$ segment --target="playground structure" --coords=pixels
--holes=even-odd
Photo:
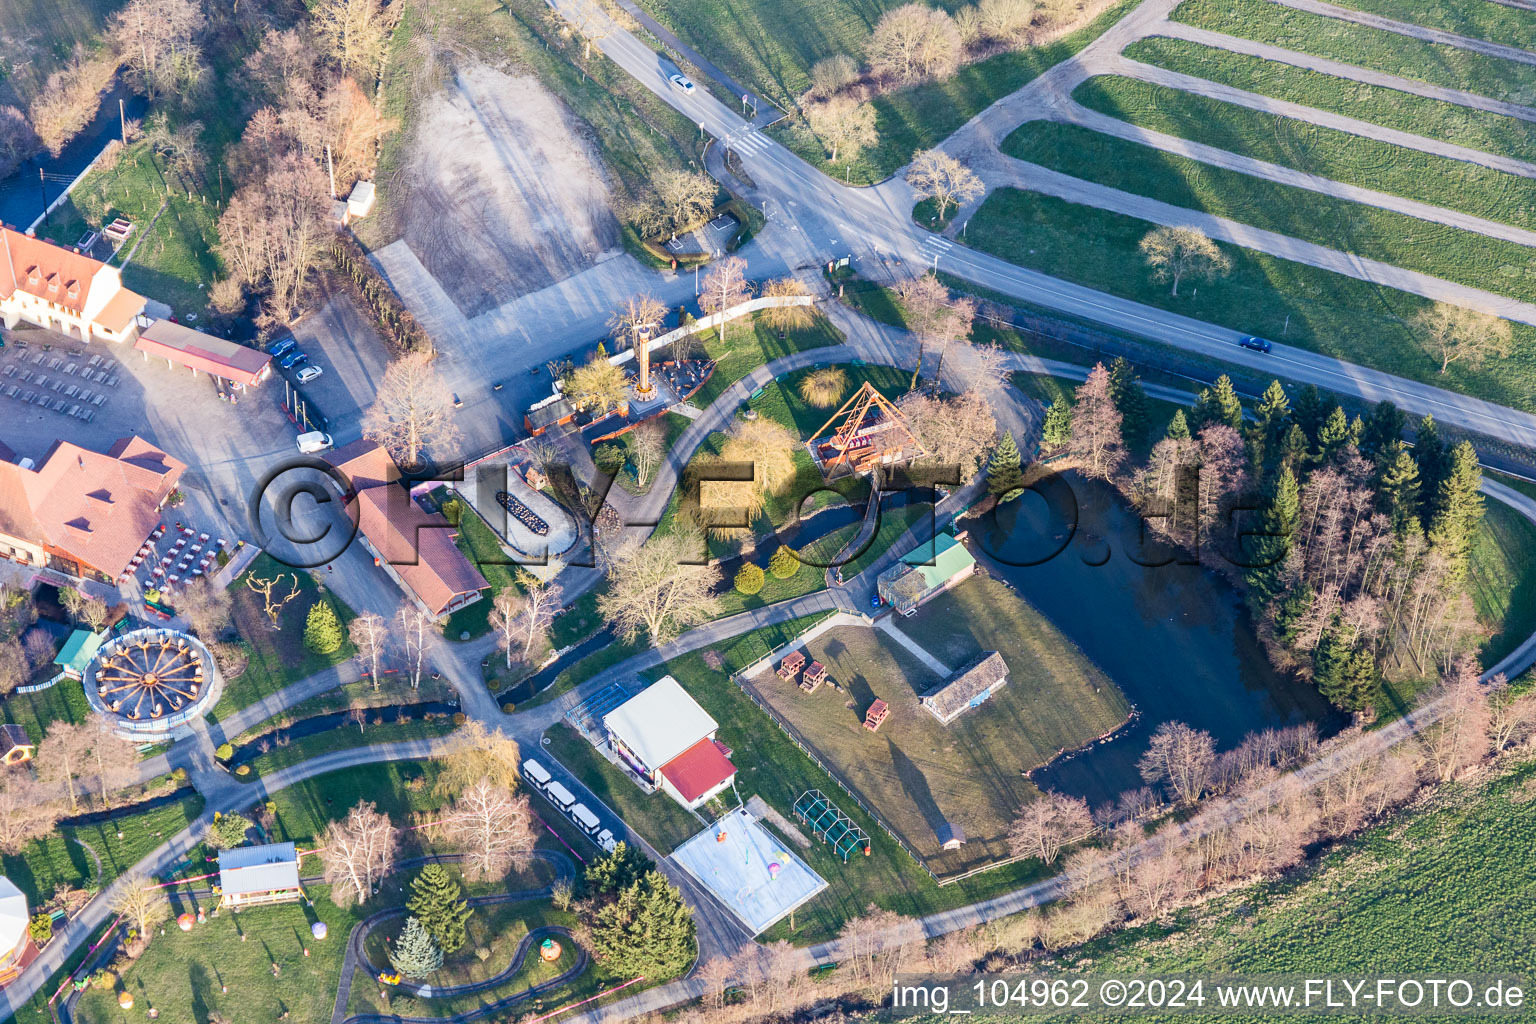
[[[846,865],[852,852],[860,852],[865,856],[872,855],[869,836],[860,828],[819,790],[808,790],[794,804],[794,814],[802,822],[810,827],[814,835],[826,842]]]
[[[828,481],[907,463],[926,454],[926,450],[917,439],[897,407],[867,381],[815,433],[806,446]]]
[[[162,628],[144,628],[127,633],[101,646],[84,673],[84,689],[89,704],[112,723],[116,732],[136,739],[161,738],[203,712],[216,682],[216,671],[212,657],[204,645],[189,634]]]
[[[790,850],[789,845],[764,828],[745,807],[729,812],[675,849],[671,857],[715,897],[756,936],[826,888],[828,883]]]

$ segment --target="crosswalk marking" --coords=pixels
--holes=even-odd
[[[923,240],[920,247],[925,262],[936,263],[938,259],[945,255],[953,248],[955,243],[938,235],[930,235]]]
[[[759,153],[769,148],[769,142],[751,127],[751,125],[734,131],[727,136],[726,142],[729,148],[745,153],[752,154]]]

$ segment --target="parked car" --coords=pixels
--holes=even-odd
[[[321,376],[323,372],[322,368],[311,365],[305,365],[296,375],[297,381],[301,384],[306,384]]]
[[[684,92],[690,94],[695,91],[695,85],[686,77],[681,74],[673,74],[669,76],[669,81],[675,86]]]
[[[311,454],[333,448],[332,436],[322,431],[311,431],[298,436],[296,441],[299,452],[305,454]]]
[[[1239,345],[1245,348],[1260,352],[1267,353],[1271,351],[1272,344],[1269,340],[1255,336],[1245,336],[1239,340]]]
[[[268,352],[273,358],[280,358],[296,347],[296,340],[291,336],[286,336],[282,338],[274,341],[269,345]]]
[[[281,358],[279,362],[279,366],[284,369],[289,369],[302,364],[300,360],[307,361],[307,356],[301,351],[297,349],[293,349]]]

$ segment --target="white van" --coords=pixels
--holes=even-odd
[[[596,841],[600,848],[606,853],[613,853],[616,847],[617,842],[611,830],[604,829],[596,836]]]
[[[305,454],[311,454],[330,449],[334,446],[330,435],[322,431],[312,431],[298,435],[297,440],[298,452]]]
[[[557,781],[552,781],[545,787],[545,792],[552,802],[563,811],[569,812],[575,802],[575,798],[563,784]]]
[[[549,772],[538,762],[532,759],[526,759],[522,764],[522,771],[524,775],[537,789],[544,790],[550,783],[552,778]]]
[[[570,811],[572,818],[588,835],[595,835],[600,827],[600,821],[585,804],[577,803]]]

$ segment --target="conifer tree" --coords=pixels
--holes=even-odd
[[[1019,490],[1022,486],[1022,458],[1011,431],[1006,431],[988,463],[987,470],[987,484],[989,492],[1000,500],[1005,500]]]
[[[440,864],[428,864],[411,882],[412,895],[407,903],[407,909],[425,928],[442,952],[452,953],[463,947],[467,939],[465,924],[473,910],[462,896],[461,886]]]
[[[1215,383],[1213,396],[1218,420],[1234,430],[1241,431],[1243,423],[1243,411],[1241,402],[1230,379],[1226,374],[1222,374]]]
[[[1383,453],[1381,471],[1378,478],[1377,491],[1380,510],[1390,518],[1395,532],[1401,539],[1410,531],[1418,533],[1422,530],[1419,514],[1419,501],[1420,481],[1418,467],[1407,444],[1399,438],[1393,445],[1389,454]]]
[[[1352,650],[1341,630],[1336,629],[1326,632],[1313,656],[1313,669],[1314,681],[1322,695],[1338,707],[1352,711],[1362,710],[1370,704],[1375,693],[1377,682],[1375,660],[1368,650]]]
[[[680,975],[687,970],[697,955],[696,928],[691,909],[683,900],[679,890],[657,871],[652,870],[618,892],[614,898],[598,906],[590,921],[593,956],[614,976],[632,977],[640,976],[659,981]]]
[[[1191,435],[1187,419],[1183,409],[1177,409],[1169,423],[1165,435],[1168,439],[1181,440],[1188,439]]]
[[[1406,417],[1391,401],[1382,401],[1375,406],[1366,424],[1360,444],[1361,454],[1380,465],[1396,456],[1394,444],[1401,439],[1406,426]]]
[[[436,945],[427,929],[418,918],[412,916],[407,918],[401,934],[388,952],[388,957],[392,965],[405,976],[416,979],[426,978],[442,966],[443,958],[442,950]]]
[[[1305,465],[1309,456],[1309,442],[1306,434],[1301,426],[1293,423],[1285,435],[1279,456],[1280,460],[1284,465],[1297,469]]]
[[[1292,422],[1299,426],[1309,439],[1315,439],[1319,431],[1336,403],[1331,399],[1326,397],[1315,385],[1307,385],[1299,391],[1293,403],[1291,415]]]
[[[304,635],[304,645],[311,650],[320,654],[332,654],[340,648],[345,638],[344,632],[338,617],[328,602],[321,600],[312,605],[308,613]]]
[[[1481,524],[1484,512],[1483,498],[1479,491],[1482,479],[1475,449],[1470,442],[1462,441],[1451,450],[1449,471],[1439,487],[1436,516],[1431,525],[1429,535],[1431,544],[1446,555],[1452,567],[1451,578],[1458,582],[1465,576],[1472,539]]]
[[[1263,438],[1265,450],[1272,450],[1279,444],[1287,428],[1287,421],[1290,411],[1289,399],[1278,380],[1272,380],[1261,397],[1255,409],[1254,431]]]
[[[1249,578],[1256,591],[1265,599],[1274,597],[1281,589],[1284,562],[1300,520],[1300,494],[1297,479],[1289,464],[1284,464],[1276,476],[1273,491],[1266,506],[1261,524],[1261,536],[1255,538]]]
[[[1317,440],[1314,457],[1320,463],[1329,461],[1343,451],[1349,443],[1350,433],[1348,421],[1342,408],[1335,405],[1318,431]]]
[[[1149,427],[1147,397],[1131,363],[1122,356],[1115,359],[1110,367],[1110,378],[1111,394],[1115,404],[1122,416],[1122,432],[1127,444],[1136,447],[1144,443]]]
[[[1050,404],[1045,415],[1042,428],[1042,442],[1047,448],[1058,449],[1066,445],[1071,440],[1072,416],[1072,407],[1064,398]]]
[[[1449,451],[1432,416],[1426,415],[1419,423],[1415,436],[1414,455],[1419,468],[1421,506],[1420,515],[1426,531],[1430,529],[1437,515],[1441,484],[1449,471]]]

